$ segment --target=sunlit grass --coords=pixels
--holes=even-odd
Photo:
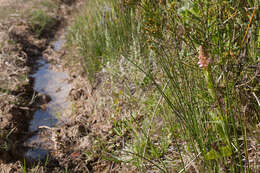
[[[257,172],[259,165],[251,149],[259,145],[258,136],[252,132],[259,122],[260,111],[258,101],[260,92],[259,83],[259,39],[259,33],[257,29],[259,2],[253,0],[246,3],[241,2],[237,3],[226,1],[185,1],[181,2],[173,1],[164,1],[156,2],[151,0],[135,1],[112,1],[101,0],[88,2],[84,11],[78,18],[70,30],[69,37],[70,44],[75,46],[84,60],[84,67],[92,84],[101,73],[105,74],[104,83],[110,85],[109,89],[103,88],[107,99],[99,100],[97,109],[104,109],[108,103],[112,120],[115,116],[114,132],[118,137],[128,135],[128,140],[114,152],[110,150],[105,153],[116,160],[132,164],[142,172],[155,169],[165,172],[190,172],[194,170],[198,172]],[[107,143],[105,148],[111,145]]]

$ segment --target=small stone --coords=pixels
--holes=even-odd
[[[51,97],[46,94],[41,94],[43,93],[39,94],[38,93],[37,100],[39,103],[40,104],[46,104],[51,101]]]

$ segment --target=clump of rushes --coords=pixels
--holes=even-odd
[[[259,33],[255,19],[259,18],[259,14],[255,12],[259,5],[259,1],[253,0],[236,2],[232,1],[186,1],[122,0],[118,1],[99,0],[95,1],[88,1],[87,9],[76,21],[70,32],[70,42],[76,46],[83,58],[89,80],[96,79],[96,74],[103,70],[111,77],[109,90],[114,92],[111,97],[113,107],[119,107],[118,111],[111,109],[109,113],[119,116],[125,126],[117,122],[118,130],[127,131],[128,140],[124,141],[123,152],[118,149],[117,160],[136,166],[140,172],[147,172],[155,169],[164,172],[222,172],[257,172],[258,162],[254,154],[257,143],[257,135],[252,131],[259,123],[259,108],[257,103],[259,91],[259,58],[257,54],[257,47],[259,40]],[[199,69],[197,65],[197,59],[192,58],[197,54],[197,47],[199,47]],[[126,59],[135,66],[124,65]],[[134,92],[128,95],[124,87]],[[128,106],[119,105],[120,101],[128,104]],[[145,77],[138,75],[142,71]],[[135,73],[134,68],[141,70]],[[126,117],[126,112],[131,115]],[[115,87],[121,84],[125,86]],[[256,120],[250,122],[250,118]],[[128,153],[123,155],[119,153]]]

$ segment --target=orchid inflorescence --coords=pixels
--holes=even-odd
[[[204,48],[200,45],[199,50],[199,55],[198,59],[199,57],[199,63],[198,61],[199,67],[203,68],[207,68],[210,62],[210,60],[209,56]]]

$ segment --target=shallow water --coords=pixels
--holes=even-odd
[[[69,77],[65,72],[57,72],[50,69],[50,64],[46,63],[46,61],[42,59],[40,59],[38,63],[42,65],[36,73],[31,76],[35,79],[34,88],[34,90],[38,92],[38,93],[42,93],[47,95],[51,97],[51,101],[48,103],[47,108],[46,110],[37,110],[34,115],[34,119],[31,121],[29,129],[30,131],[34,131],[37,130],[37,126],[41,126],[43,125],[51,127],[55,126],[58,121],[57,115],[62,116],[59,114],[63,114],[63,110],[67,108],[71,107],[71,104],[67,99],[68,94],[71,89],[71,85],[67,82]]]
[[[33,118],[30,123],[29,130],[30,132],[34,132],[38,130],[40,126],[54,127],[58,125],[63,123],[66,119],[66,117],[70,115],[72,106],[71,102],[67,98],[72,87],[68,81],[69,77],[66,72],[60,72],[52,70],[49,63],[40,56],[36,63],[37,69],[35,73],[30,76],[34,78],[34,90],[41,94],[45,94],[51,97],[51,101],[49,102],[44,110],[40,109],[35,111]],[[38,133],[26,141],[24,145],[30,148],[26,151],[25,156],[27,159],[32,160],[42,159],[46,156],[52,145],[51,140],[51,136],[45,136]],[[53,43],[54,49],[57,51],[63,46],[64,42],[60,40]]]
[[[65,42],[65,40],[63,39],[62,39],[55,41],[53,44],[54,50],[58,51],[64,46]]]

